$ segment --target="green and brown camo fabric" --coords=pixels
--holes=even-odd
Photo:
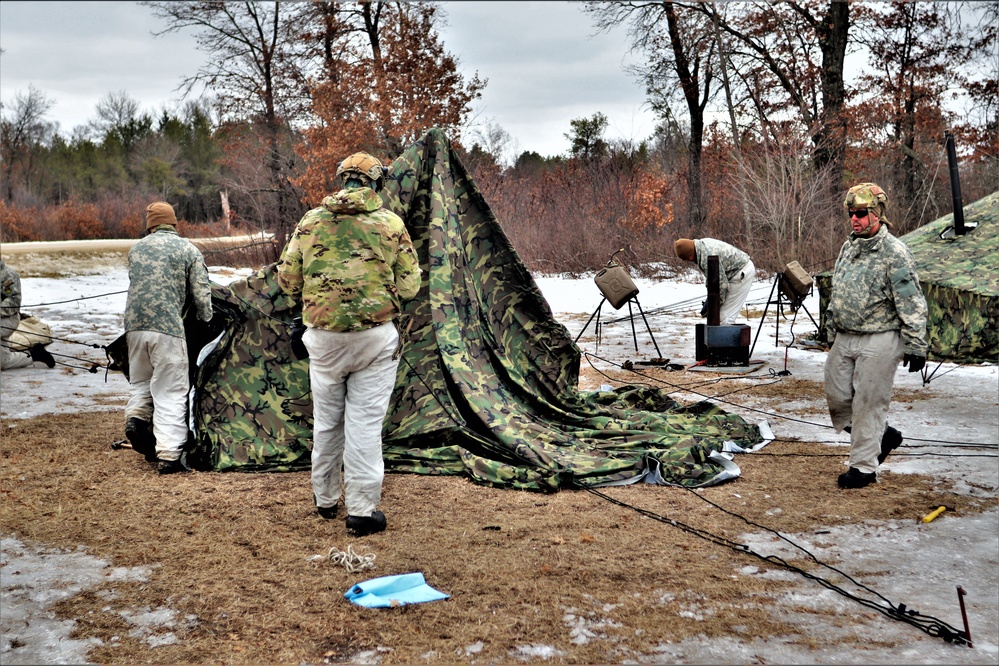
[[[393,472],[464,475],[482,484],[535,491],[650,480],[694,486],[708,485],[718,480],[722,466],[708,456],[730,440],[748,448],[762,440],[758,427],[705,402],[684,407],[657,389],[629,387],[606,393],[581,393],[576,389],[580,355],[566,329],[553,318],[550,308],[442,132],[432,129],[392,164],[383,194],[387,206],[406,221],[424,276],[418,295],[406,304],[400,326],[409,331],[383,432],[386,469]],[[294,315],[277,287],[273,266],[218,296],[237,309],[219,350],[211,355],[199,379],[198,444],[202,459],[213,469],[292,469],[307,466],[311,441],[307,361],[295,361],[289,350],[287,324]]]
[[[964,207],[965,222],[970,230],[963,236],[941,233],[953,226],[953,214],[949,214],[901,237],[912,253],[920,284],[927,303],[927,333],[930,358],[961,363],[999,362],[999,225],[999,192],[995,192]],[[824,273],[815,277],[820,294],[820,327],[825,330],[826,308],[831,287],[831,273]]]

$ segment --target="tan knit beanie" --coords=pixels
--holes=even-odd
[[[161,225],[177,225],[177,221],[173,207],[169,203],[163,202],[156,202],[149,205],[146,210],[147,217],[146,228],[147,231]]]
[[[686,261],[696,261],[696,253],[694,240],[682,238],[675,241],[674,245],[676,256]]]

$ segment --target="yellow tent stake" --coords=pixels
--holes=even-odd
[[[947,509],[945,506],[941,506],[922,518],[923,523],[928,523],[932,521],[936,518]]]

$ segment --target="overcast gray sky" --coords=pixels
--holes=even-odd
[[[450,24],[441,31],[446,49],[459,58],[462,70],[469,78],[475,72],[489,81],[474,111],[479,122],[494,121],[512,136],[515,153],[530,149],[546,156],[565,153],[570,145],[564,136],[572,119],[603,112],[610,120],[607,138],[641,140],[651,135],[655,120],[644,104],[644,90],[624,68],[632,59],[624,29],[598,35],[578,2],[442,2]],[[0,98],[5,103],[32,84],[55,103],[47,118],[58,122],[64,136],[95,117],[96,102],[110,92],[125,91],[149,113],[179,105],[177,87],[182,77],[195,72],[206,56],[197,49],[191,32],[154,37],[150,32],[163,27],[149,9],[132,2],[32,2],[4,0],[0,4]]]

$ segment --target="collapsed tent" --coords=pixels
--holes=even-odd
[[[699,487],[737,476],[738,468],[718,452],[753,448],[765,440],[759,427],[706,402],[682,406],[660,390],[641,387],[586,393],[577,390],[580,354],[564,326],[557,322],[541,293],[442,132],[432,129],[392,163],[382,195],[386,205],[406,222],[424,273],[419,295],[404,306],[403,326],[408,332],[382,437],[387,471],[466,476],[478,482],[502,487],[550,491],[578,485],[604,485],[646,481]],[[300,308],[279,290],[273,265],[227,287],[212,287],[217,317],[210,335],[221,329],[221,336],[198,368],[194,401],[195,449],[188,458],[202,469],[251,471],[303,469],[309,466],[312,422],[307,360],[296,360],[290,349],[290,324]]]
[[[928,306],[927,331],[930,358],[961,363],[996,362],[999,358],[999,226],[999,192],[995,192],[964,207],[966,234],[955,235],[953,214],[948,214],[901,237],[912,253],[920,283]],[[823,328],[831,289],[831,273],[826,272],[816,277],[820,292],[820,317]]]

